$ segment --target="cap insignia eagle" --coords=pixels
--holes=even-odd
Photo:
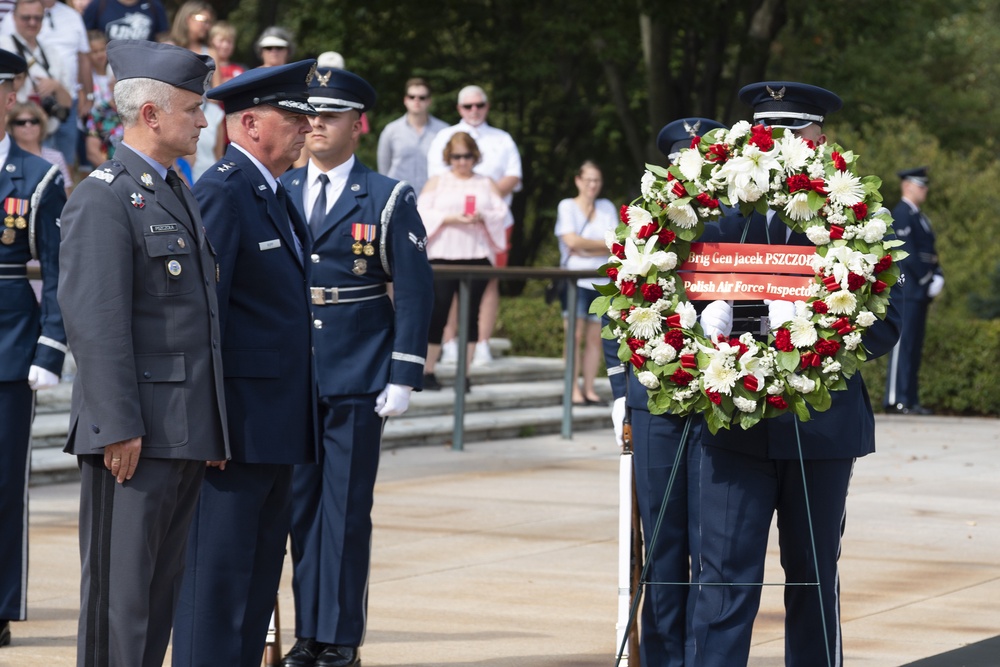
[[[777,91],[773,90],[770,86],[766,86],[766,90],[773,100],[778,101],[782,101],[784,96],[786,92],[786,87],[782,87]]]

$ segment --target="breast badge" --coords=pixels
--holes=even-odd
[[[0,236],[0,241],[5,245],[10,245],[14,242],[15,238],[15,231],[10,228],[5,228]]]
[[[131,197],[131,202],[134,207],[141,210],[145,207],[145,203],[144,198],[141,194],[136,193],[132,193],[130,197]]]
[[[354,264],[352,269],[352,273],[359,276],[364,275],[367,271],[367,260],[362,258],[354,259]]]
[[[166,265],[167,271],[171,276],[176,277],[181,275],[182,271],[182,267],[179,261],[175,259],[172,259],[167,261]]]

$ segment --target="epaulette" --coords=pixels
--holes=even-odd
[[[124,170],[124,166],[121,162],[115,161],[111,161],[94,170],[89,174],[88,178],[93,178],[104,181],[109,184],[113,182],[118,175]]]
[[[232,161],[227,161],[219,164],[214,170],[220,173],[225,174],[232,171],[237,168],[237,164]]]

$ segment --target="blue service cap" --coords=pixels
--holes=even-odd
[[[722,124],[712,119],[698,117],[692,117],[675,120],[669,123],[660,130],[657,139],[657,148],[673,162],[673,155],[685,148],[689,148],[692,137],[700,137],[712,130],[726,127]]]
[[[362,113],[372,108],[376,100],[376,93],[373,87],[361,77],[347,70],[334,68],[319,68],[309,87],[309,101],[319,112],[344,112],[350,110],[355,110]]]
[[[18,55],[6,50],[0,49],[0,81],[13,80],[17,75],[26,71],[27,65],[26,61]]]
[[[812,123],[822,125],[826,115],[841,109],[843,103],[840,97],[830,91],[816,86],[794,82],[778,81],[753,83],[742,88],[739,93],[739,98],[754,109],[754,123],[789,129],[801,129]]]
[[[222,102],[227,113],[236,112],[264,104],[291,112],[313,116],[318,115],[317,111],[308,101],[308,84],[314,77],[316,60],[309,59],[279,66],[253,69],[241,74],[206,93],[208,98]]]
[[[925,187],[929,185],[929,166],[924,166],[900,171],[897,174],[901,180],[914,182]]]
[[[215,69],[214,60],[209,56],[196,54],[188,49],[169,44],[153,42],[146,40],[112,40],[107,45],[107,55],[109,63],[117,81],[136,78],[150,78],[201,95],[211,86],[212,75]]]

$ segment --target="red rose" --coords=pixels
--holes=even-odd
[[[610,279],[612,281],[616,281],[618,276],[619,272],[618,268],[614,267],[608,267],[606,270],[606,274]]]
[[[700,193],[695,199],[703,206],[709,208],[714,209],[719,207],[719,203],[717,199],[713,199],[706,193]]]
[[[876,294],[881,294],[886,288],[888,284],[881,280],[876,280],[872,286],[872,292]]]
[[[835,355],[839,349],[840,345],[839,341],[824,339],[819,339],[815,345],[816,352],[823,357],[830,357]]]
[[[625,250],[623,245],[618,243],[613,243],[611,250],[612,254],[621,259],[625,259]]]
[[[629,280],[627,281],[623,281],[620,288],[623,295],[630,297],[634,295],[636,290],[636,282]]]
[[[759,387],[759,383],[757,378],[753,375],[747,375],[743,377],[743,385],[747,390],[752,392],[757,391]]]
[[[656,234],[658,230],[658,225],[654,222],[650,222],[645,225],[638,230],[637,235],[637,239],[645,239],[652,236]]]
[[[672,191],[677,197],[682,198],[687,196],[687,191],[682,183],[678,181],[678,182],[673,185]]]
[[[865,277],[852,272],[848,274],[848,288],[850,291],[854,291],[858,289],[867,283],[867,281]]]
[[[791,336],[790,331],[786,328],[779,328],[775,335],[775,348],[781,351],[788,352],[794,350],[794,346],[791,342],[790,338]]]
[[[836,169],[840,171],[846,171],[847,166],[846,162],[839,152],[833,151],[831,154],[831,159]]]
[[[705,389],[705,393],[709,400],[716,405],[721,405],[721,396],[717,391]]]
[[[630,358],[630,362],[634,365],[637,370],[642,368],[642,367],[646,361],[645,357],[635,352],[634,352]]]
[[[854,212],[857,221],[862,221],[867,217],[868,213],[868,207],[864,202],[860,202],[855,204],[851,207]]]
[[[787,402],[779,395],[770,395],[766,398],[766,402],[772,406],[780,410],[785,410],[788,406]]]
[[[699,136],[693,136],[689,147],[693,149],[694,148],[695,148],[699,145],[701,141],[701,137]]]
[[[766,152],[773,149],[774,145],[771,127],[760,125],[756,125],[751,128],[751,138],[747,143],[758,146],[761,151]]]
[[[642,294],[645,300],[653,304],[663,296],[663,290],[659,285],[654,283],[655,284],[643,284],[641,287]]]
[[[890,255],[886,255],[877,262],[874,268],[874,271],[876,274],[881,273],[888,269],[892,263],[892,258]]]
[[[676,328],[667,332],[664,336],[664,342],[679,351],[684,347],[684,337],[682,332]]]
[[[645,345],[645,341],[634,337],[628,339],[627,342],[628,347],[634,352],[640,349]]]
[[[815,313],[820,314],[826,314],[828,311],[828,305],[823,301],[816,301],[812,303],[812,308]]]
[[[676,384],[683,386],[687,386],[692,381],[694,376],[690,373],[682,369],[678,368],[669,378]]]
[[[729,149],[728,145],[724,144],[714,144],[709,147],[706,157],[706,161],[717,163],[724,162],[728,159]]]
[[[622,223],[628,224],[629,219],[628,212],[628,205],[623,204],[620,208],[620,219]]]
[[[809,190],[811,185],[809,177],[804,174],[797,174],[790,176],[785,180],[790,194],[801,190]]]
[[[676,238],[676,234],[672,230],[664,228],[659,232],[658,236],[658,240],[661,245],[667,245],[673,242]]]

